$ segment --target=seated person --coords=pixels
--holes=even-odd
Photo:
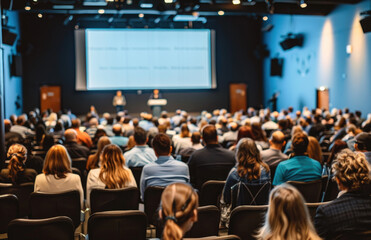
[[[127,167],[142,167],[147,164],[155,161],[157,158],[155,154],[154,150],[147,145],[148,139],[147,133],[143,128],[139,127],[138,127],[134,129],[134,134],[135,146],[124,154],[125,161]]]
[[[122,126],[119,124],[114,124],[112,130],[114,134],[114,136],[109,138],[113,144],[115,144],[120,147],[126,147],[128,143],[129,140],[128,137],[126,137],[122,136]]]
[[[69,155],[72,159],[79,158],[83,158],[87,159],[89,155],[90,149],[82,145],[78,144],[77,139],[77,134],[76,130],[72,129],[69,129],[65,131],[65,141],[64,145],[67,150]]]
[[[147,187],[152,186],[166,186],[174,182],[178,182],[189,183],[189,171],[188,167],[185,163],[175,160],[171,155],[172,150],[170,138],[166,134],[160,133],[154,137],[153,142],[153,146],[157,159],[156,161],[148,164],[143,167],[140,183],[142,185],[140,186],[142,199],[144,199],[144,192]]]
[[[100,138],[98,142],[97,152],[95,154],[91,154],[88,158],[86,165],[86,168],[88,171],[92,169],[99,168],[101,164],[101,155],[104,147],[107,145],[111,144],[111,143],[110,139],[106,136],[104,136]]]
[[[322,168],[321,164],[317,161],[310,158],[306,156],[307,149],[309,142],[308,137],[302,132],[298,132],[300,133],[295,134],[292,141],[292,147],[293,153],[291,158],[287,160],[280,163],[277,167],[273,183],[274,186],[290,181],[299,181],[306,182],[316,180],[321,178]]]
[[[129,168],[125,167],[125,160],[121,150],[116,144],[111,144],[104,147],[101,157],[101,167],[96,169],[92,169],[89,173],[87,180],[87,204],[89,207],[90,199],[90,195],[91,191],[95,188],[102,189],[119,189],[129,187],[137,187],[133,174]]]
[[[347,149],[343,149],[337,156],[332,165],[332,170],[339,189],[340,190],[339,197],[328,204],[320,206],[317,210],[314,222],[317,231],[322,238],[327,239],[333,239],[345,231],[354,231],[359,232],[369,230],[371,229],[371,200],[368,189],[368,186],[370,182],[370,167],[363,153],[354,153]]]
[[[173,183],[165,188],[162,194],[161,200],[161,204],[159,214],[160,218],[163,222],[164,226],[163,232],[162,239],[167,240],[179,240],[183,239],[183,235],[192,228],[194,222],[197,222],[197,217],[198,197],[197,193],[193,190],[191,186],[183,183]]]
[[[0,175],[0,183],[11,183],[17,185],[24,183],[30,182],[34,183],[37,173],[34,169],[26,168],[25,164],[27,159],[27,149],[23,145],[19,144],[12,144],[8,151],[7,157],[10,158],[9,163],[7,169],[2,169]]]
[[[308,210],[304,203],[304,199],[297,189],[287,184],[283,184],[276,187],[271,191],[269,199],[269,205],[264,225],[260,230],[257,239],[261,240],[276,239],[293,239],[318,240],[322,239],[317,234],[312,224]]]
[[[271,167],[275,167],[281,162],[287,159],[289,157],[285,154],[283,154],[281,150],[285,144],[285,138],[284,134],[280,131],[277,131],[273,132],[271,137],[269,141],[270,145],[270,148],[261,152],[261,155],[262,161],[269,165]],[[272,178],[274,177],[273,175]]]
[[[78,190],[80,194],[81,207],[83,207],[84,195],[82,186],[80,176],[72,173],[71,166],[71,160],[69,155],[65,147],[59,144],[52,146],[46,155],[44,164],[43,173],[36,176],[34,191],[36,192],[53,193],[57,193],[67,191]]]

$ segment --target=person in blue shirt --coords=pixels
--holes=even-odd
[[[144,199],[144,193],[146,188],[150,186],[166,186],[172,183],[176,182],[189,183],[189,171],[188,166],[184,163],[180,161],[175,160],[171,155],[172,150],[170,138],[166,134],[160,133],[155,136],[153,140],[153,146],[157,159],[156,161],[148,164],[143,167],[140,183],[141,195],[143,201]]]
[[[321,164],[317,161],[306,156],[307,149],[309,142],[307,135],[302,132],[298,132],[300,133],[295,134],[292,141],[292,147],[293,153],[289,159],[280,163],[277,167],[273,183],[274,186],[279,185],[288,181],[298,181],[307,182],[319,179],[321,178],[322,169]]]
[[[126,147],[128,143],[129,140],[128,137],[125,137],[121,135],[122,133],[122,126],[119,124],[115,124],[112,129],[112,133],[113,132],[115,136],[111,137],[109,137],[113,145],[114,144],[115,144],[120,147]]]
[[[134,138],[136,145],[130,150],[124,154],[125,161],[127,167],[142,167],[147,164],[155,161],[157,158],[153,149],[149,147],[146,143],[148,142],[147,132],[142,128],[140,127],[136,127],[134,133]]]

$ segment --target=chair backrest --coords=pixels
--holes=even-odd
[[[216,180],[225,181],[230,171],[234,166],[234,164],[225,164],[223,165],[217,164],[215,165],[211,165],[201,166],[197,167],[196,172],[197,179],[196,180],[195,184],[195,188],[200,189],[204,183],[210,180]]]
[[[139,190],[140,192],[140,181],[142,173],[143,167],[130,167],[130,169],[132,172],[134,177]]]
[[[264,183],[244,183],[240,181],[232,187],[231,192],[232,196],[231,201],[232,205],[232,209],[233,209],[238,206],[245,205],[264,205],[268,204],[269,199],[269,195],[271,188],[271,184],[269,181]]]
[[[154,186],[150,186],[145,189],[144,196],[144,211],[147,216],[148,222],[149,224],[153,224],[156,225],[157,219],[157,211],[159,207],[162,193],[165,188],[166,187]]]
[[[92,189],[90,196],[90,209],[92,214],[96,212],[110,211],[117,210],[137,210],[139,206],[139,190],[135,187],[128,187],[130,188],[118,189]]]
[[[184,240],[241,240],[238,236],[234,235],[227,235],[223,236],[213,236],[198,238],[184,238]]]
[[[337,198],[339,191],[337,183],[333,179],[329,179],[327,185],[327,187],[324,194],[324,198],[323,200],[324,202],[331,201]]]
[[[38,219],[49,218],[59,216],[66,216],[72,219],[73,223],[76,229],[80,224],[80,217],[81,209],[80,196],[79,191],[75,190],[74,191],[70,191],[58,193],[43,193],[35,192],[31,194],[29,204],[30,204],[29,208],[30,210],[29,214],[29,218],[34,219]]]
[[[210,205],[219,206],[219,201],[221,197],[225,183],[225,181],[223,181],[209,180],[202,185],[200,193],[199,205],[201,206],[205,206]]]
[[[6,233],[8,224],[14,219],[18,218],[19,214],[19,206],[18,199],[15,195],[11,194],[3,194],[5,195],[0,195],[0,234]]]
[[[88,221],[88,232],[89,240],[113,239],[118,240],[145,240],[146,238],[147,220],[146,216],[142,211],[134,210],[129,210],[127,211],[119,211],[99,212],[91,215]]]
[[[236,207],[231,213],[228,234],[233,234],[239,236],[241,239],[246,240],[255,239],[254,235],[256,234],[258,229],[263,226],[265,214],[269,206],[265,205],[263,206],[242,206]]]
[[[34,190],[34,183],[24,183],[19,185],[5,184],[0,184],[0,195],[3,194],[13,194],[18,197],[19,207],[19,217],[24,217],[28,215],[29,211],[29,199],[31,194]]]
[[[334,240],[355,240],[353,239],[362,240],[370,240],[371,238],[371,231],[347,231],[335,237]]]
[[[58,240],[74,240],[74,228],[72,220],[69,218],[64,216],[55,217],[44,219],[16,219],[11,222],[8,226],[8,239],[11,240],[51,240],[49,239]]]
[[[317,209],[320,205],[324,205],[330,203],[328,202],[320,202],[318,203],[305,203],[306,207],[307,206],[309,213],[311,217],[312,222],[314,222],[314,218],[316,214]]]
[[[219,231],[220,215],[220,210],[215,206],[203,206],[198,208],[198,221],[194,223],[192,227],[185,236],[188,237],[194,237],[192,238],[198,237],[217,236]]]
[[[83,157],[79,158],[74,158],[70,159],[72,160],[72,167],[79,169],[81,173],[83,176],[86,175],[86,165],[87,159]]]
[[[291,181],[288,181],[287,183],[292,185],[293,186],[301,193],[304,198],[306,202],[313,203],[319,202],[321,200],[322,180],[320,179],[316,180],[307,182]]]

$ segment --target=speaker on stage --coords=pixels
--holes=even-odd
[[[3,44],[10,45],[12,46],[14,43],[17,37],[17,34],[9,31],[8,29],[2,29],[2,40]]]
[[[272,58],[271,60],[271,64],[270,75],[273,76],[277,76],[282,77],[282,72],[284,60],[283,58]]]

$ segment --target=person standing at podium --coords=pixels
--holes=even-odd
[[[162,99],[162,94],[158,92],[160,91],[158,89],[154,89],[152,94],[150,95],[150,99]]]
[[[153,105],[155,106],[151,106],[151,108],[153,116],[160,117],[160,114],[162,110],[161,106],[159,106]],[[158,89],[154,89],[152,94],[151,94],[149,99],[151,100],[154,99],[162,99],[162,96],[161,92],[160,94]]]
[[[122,96],[122,91],[118,90],[116,93],[116,94],[113,99],[113,105],[116,109],[116,112],[119,112],[124,110],[124,106],[126,105],[126,100],[124,96],[123,94]]]

